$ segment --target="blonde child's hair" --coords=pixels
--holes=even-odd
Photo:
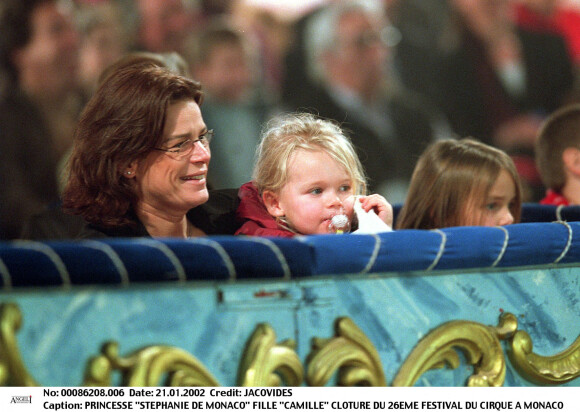
[[[557,192],[561,192],[566,183],[566,175],[564,168],[562,157],[565,150],[570,147],[580,149],[580,104],[573,104],[555,111],[544,123],[537,137],[535,144],[535,154],[537,167],[543,182],[545,186]]]
[[[503,151],[469,138],[457,140],[441,140],[430,145],[419,158],[412,177],[406,200],[397,219],[397,229],[430,229],[464,225],[466,215],[475,202],[485,199],[502,170],[507,171],[514,180],[516,191],[512,213],[515,224],[521,220],[521,190],[519,177],[512,159]]]
[[[253,175],[253,180],[260,194],[267,190],[277,193],[288,182],[288,163],[293,153],[298,149],[313,151],[323,151],[338,163],[343,166],[352,179],[354,193],[358,195],[366,194],[366,180],[362,166],[351,142],[339,125],[332,121],[320,118],[308,113],[294,113],[280,115],[269,121],[262,133],[262,138],[256,152],[256,160]]]

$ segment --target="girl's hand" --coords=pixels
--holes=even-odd
[[[368,196],[359,196],[357,201],[361,202],[362,209],[366,212],[369,212],[372,208],[382,221],[383,220],[388,226],[392,227],[393,221],[393,209],[391,204],[382,196],[378,194],[373,194]]]

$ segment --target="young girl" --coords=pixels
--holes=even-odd
[[[460,140],[441,140],[429,146],[421,156],[414,171],[406,201],[397,219],[397,229],[429,229],[456,226],[490,226],[505,225],[519,222],[521,211],[521,192],[519,178],[512,160],[505,152],[466,137]]]
[[[291,237],[297,234],[309,235],[333,232],[333,216],[346,215],[347,228],[338,229],[347,231],[354,214],[354,201],[360,202],[364,211],[374,210],[385,223],[392,226],[392,206],[380,195],[363,196],[367,187],[362,167],[350,141],[336,124],[308,114],[293,114],[281,116],[272,120],[263,134],[261,142],[257,150],[257,160],[254,168],[253,181],[242,185],[239,194],[241,201],[237,213],[238,218],[244,222],[236,234],[246,235]]]

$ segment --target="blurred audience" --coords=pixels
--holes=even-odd
[[[208,182],[215,188],[235,187],[250,179],[254,151],[262,124],[276,111],[304,109],[338,121],[349,131],[370,179],[370,189],[396,202],[403,201],[416,160],[426,145],[442,136],[469,135],[507,151],[513,157],[523,181],[524,201],[535,201],[544,191],[533,158],[534,139],[544,118],[564,103],[580,101],[573,72],[580,59],[579,10],[566,0],[316,0],[300,5],[241,0],[2,0],[0,7],[0,161],[1,165],[0,238],[15,238],[24,219],[57,196],[58,161],[63,165],[81,107],[94,92],[104,68],[133,50],[161,53],[168,62],[173,51],[188,58],[174,61],[176,69],[187,71],[187,63],[192,65],[191,77],[201,81],[206,97],[202,115],[218,135],[212,144],[214,165]]]
[[[90,1],[86,0],[79,3],[75,13],[75,22],[81,36],[79,79],[87,99],[94,93],[101,73],[105,68],[122,57],[130,48],[132,41],[132,34],[129,22],[118,0],[104,0]]]
[[[514,0],[515,20],[519,26],[529,30],[559,34],[566,40],[569,52],[576,67],[580,67],[580,9],[577,5],[573,6],[570,1],[562,0]]]
[[[268,117],[274,103],[266,98],[260,79],[260,68],[259,51],[254,43],[241,30],[225,20],[217,19],[193,39],[189,53],[189,59],[193,77],[201,82],[205,95],[204,105],[201,110],[208,125],[215,131],[216,137],[212,143],[212,171],[208,177],[210,186],[215,189],[238,187],[250,180],[254,162],[255,149],[258,143],[262,125]]]
[[[422,98],[401,87],[389,71],[389,49],[385,41],[386,22],[382,3],[370,1],[342,1],[328,4],[306,23],[305,32],[306,67],[309,78],[313,85],[306,91],[300,91],[284,102],[285,107],[292,110],[306,109],[339,122],[350,134],[368,176],[371,190],[389,198],[393,202],[403,201],[416,159],[427,145],[440,134],[449,135],[449,131],[441,116]],[[288,71],[286,76],[293,76],[292,72]]]
[[[306,53],[306,28],[309,24],[325,7],[327,2],[322,2],[312,9],[306,12],[293,23],[292,28],[292,40],[283,58],[283,75],[280,87],[280,97],[287,107],[299,107],[303,102],[304,95],[310,93],[315,85],[314,81],[310,77],[307,70],[308,60]]]
[[[57,188],[56,164],[71,144],[73,132],[82,103],[79,97],[77,81],[79,36],[73,24],[71,4],[65,1],[49,0],[4,0],[0,6],[0,26],[2,30],[0,41],[0,157],[0,237],[10,239],[18,236],[23,220],[56,198]]]
[[[279,95],[282,83],[285,77],[284,68],[284,59],[293,41],[292,32],[294,22],[290,16],[286,15],[282,11],[277,12],[275,7],[260,6],[259,1],[246,0],[232,1],[231,18],[234,24],[246,33],[248,37],[255,39],[261,62],[263,83],[269,93]],[[279,9],[284,9],[284,5],[278,4]]]
[[[137,49],[158,53],[171,52],[184,53],[184,44],[191,31],[194,30],[198,11],[196,3],[190,0],[133,0],[138,14],[137,45]]]
[[[430,96],[438,94],[437,85],[436,70],[448,45],[446,41],[446,34],[450,24],[451,12],[447,0],[393,0],[389,7],[389,17],[394,27],[393,39],[394,47],[393,66],[398,77],[405,86],[415,91]]]
[[[558,35],[528,31],[515,26],[512,19],[510,0],[449,0],[453,13],[452,25],[447,34],[447,52],[435,68],[437,83],[433,97],[446,114],[457,134],[468,135],[507,151],[513,157],[523,182],[526,201],[535,201],[544,192],[533,158],[533,148],[535,137],[544,117],[561,105],[572,90],[574,82],[573,67],[564,40]]]
[[[441,62],[437,92],[438,101],[447,114],[457,133],[463,135],[471,135],[483,141],[507,149],[518,147],[531,148],[542,117],[558,107],[573,85],[572,65],[563,40],[560,36],[526,31],[518,28],[511,22],[510,0],[449,0],[454,12],[455,36],[448,40],[456,42],[455,46]]]

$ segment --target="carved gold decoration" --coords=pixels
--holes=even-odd
[[[124,358],[120,357],[118,353],[118,344],[114,342],[107,342],[102,349],[102,355],[93,358],[89,363],[85,372],[84,384],[88,386],[111,386],[111,375],[114,370],[119,370],[123,377],[122,386],[158,386],[162,377],[166,375],[165,386],[220,386],[214,378],[197,359],[188,353],[178,348],[165,346],[151,346],[143,348]]]
[[[533,353],[533,344],[531,339],[527,332],[521,330],[516,332],[510,342],[510,350],[508,354],[512,363],[523,377],[532,382],[539,384],[561,384],[572,380],[580,376],[580,336],[565,350],[552,356],[541,356]]]
[[[507,340],[510,347],[508,354],[513,365],[523,377],[537,384],[562,384],[580,377],[580,336],[565,350],[553,356],[543,356],[533,353],[532,339],[525,331],[519,330],[516,316],[507,312],[501,318],[497,327],[461,320],[444,323],[422,338],[405,361],[393,381],[393,386],[413,386],[422,374],[429,370],[447,365],[455,369],[460,362],[457,350],[462,350],[470,364],[474,365],[474,373],[468,380],[468,386],[498,386],[504,383],[506,366],[500,340]],[[87,363],[83,384],[89,386],[111,386],[113,373],[119,372],[122,386],[158,386],[162,378],[166,386],[219,386],[218,382],[195,357],[178,348],[165,346],[149,346],[138,350],[125,357],[120,357],[117,342],[109,342],[102,346],[101,353]],[[337,383],[346,386],[362,385],[385,386],[386,382],[378,352],[364,333],[346,316],[335,321],[335,337],[327,339],[314,338],[312,350],[307,359],[306,382],[312,386],[325,386],[337,373]],[[276,343],[276,334],[268,324],[259,324],[247,342],[239,365],[237,385],[242,386],[278,386],[282,384],[299,387],[304,381],[304,369],[295,349],[295,342],[291,340]],[[0,304],[0,385],[31,386],[38,385],[28,372],[21,358],[16,335],[22,324],[22,315],[16,303]]]
[[[296,343],[292,340],[286,340],[276,345],[276,335],[272,328],[266,324],[259,324],[247,342],[240,364],[238,374],[238,386],[280,386],[283,382],[289,386],[298,386],[302,384],[304,372],[301,362],[295,351]]]
[[[34,379],[30,376],[21,358],[16,337],[16,333],[20,328],[22,324],[22,317],[21,312],[17,305],[12,303],[0,304],[0,385],[23,386],[38,386]]]
[[[327,384],[338,369],[338,384],[345,386],[363,385],[370,386],[386,386],[386,382],[378,353],[373,345],[363,332],[359,329],[351,319],[347,317],[336,319],[335,326],[335,337],[328,339],[313,338],[313,350],[309,356],[306,379],[310,386],[323,386]]]
[[[512,335],[517,327],[513,316],[503,316],[497,329],[474,322],[464,321],[453,321],[445,323],[432,331],[417,344],[400,369],[393,382],[393,386],[412,386],[422,374],[429,370],[442,367],[446,365],[455,369],[459,364],[459,358],[455,348],[461,349],[465,354],[467,359],[474,367],[475,373],[468,380],[468,386],[500,386],[504,383],[506,364],[499,337],[506,337]]]

